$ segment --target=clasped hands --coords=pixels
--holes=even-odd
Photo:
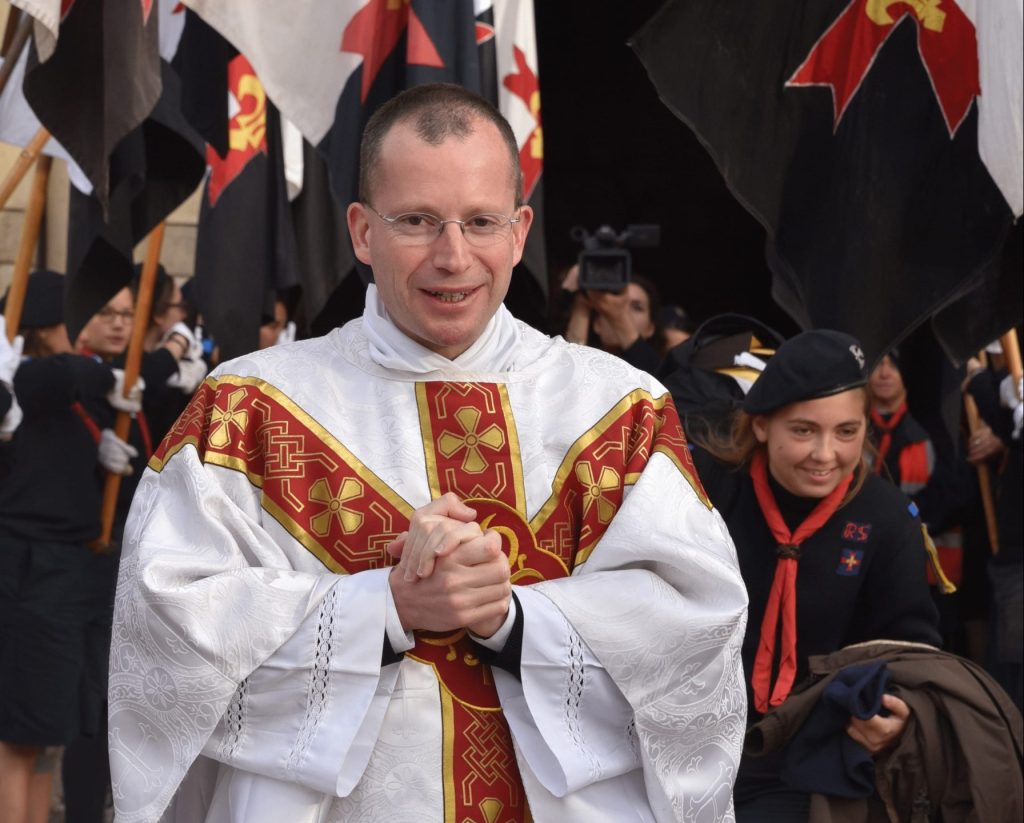
[[[444,632],[465,628],[479,637],[491,637],[507,619],[511,595],[510,571],[507,558],[501,549],[501,537],[496,531],[484,531],[476,521],[476,511],[465,504],[454,493],[448,493],[416,510],[410,519],[409,530],[400,534],[388,547],[388,552],[400,560],[388,576],[392,594],[403,627],[406,631],[423,630]]]

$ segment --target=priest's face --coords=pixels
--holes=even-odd
[[[760,415],[753,418],[752,423],[755,438],[766,447],[769,469],[776,481],[792,494],[812,498],[825,498],[856,468],[862,455],[867,427],[865,389],[858,388],[831,396],[793,403],[766,416]]]
[[[493,124],[476,119],[472,132],[463,138],[451,136],[435,146],[422,140],[410,124],[399,122],[384,136],[368,204],[354,203],[348,209],[348,224],[357,258],[372,267],[376,286],[391,319],[405,334],[431,350],[453,360],[476,341],[506,295],[514,265],[521,259],[525,239],[533,217],[529,206],[515,207],[514,175],[508,149]],[[416,237],[409,227],[423,224],[419,218],[404,218],[401,226],[386,219],[415,212],[444,220],[467,221],[479,215],[499,215],[520,220],[486,238],[467,239],[458,223],[448,222],[432,235]]]

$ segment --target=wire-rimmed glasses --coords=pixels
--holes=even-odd
[[[386,216],[367,203],[363,204],[380,219],[389,225],[395,236],[403,242],[413,245],[427,245],[435,241],[442,233],[446,224],[451,223],[458,225],[467,242],[474,246],[483,247],[493,245],[507,239],[511,233],[512,225],[519,222],[522,217],[516,216],[512,217],[495,213],[483,213],[474,215],[464,220],[446,219],[425,212],[409,212],[391,216]]]

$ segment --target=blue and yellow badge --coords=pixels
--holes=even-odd
[[[859,550],[844,548],[841,552],[839,563],[836,569],[836,573],[841,576],[855,576],[859,574],[863,560],[864,550]]]

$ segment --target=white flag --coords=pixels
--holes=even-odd
[[[961,7],[974,24],[977,36],[981,95],[978,99],[978,145],[981,158],[1006,199],[1015,217],[1020,217],[1024,208],[1024,125],[1021,120],[1024,103],[1024,2],[1020,0],[960,0]]]
[[[20,147],[26,147],[42,126],[23,94],[22,87],[28,55],[27,48],[22,53],[0,98],[0,141]],[[93,186],[79,166],[73,160],[61,144],[52,137],[44,146],[43,153],[67,161],[69,177],[73,185],[85,194],[91,194]],[[0,58],[0,66],[4,62]]]
[[[248,59],[270,97],[284,116],[298,127],[303,136],[314,145],[320,142],[333,125],[337,102],[350,76],[363,63],[362,55],[341,51],[342,34],[352,18],[370,0],[274,0],[270,2],[254,2],[250,0],[184,0],[185,5],[194,10]]]

